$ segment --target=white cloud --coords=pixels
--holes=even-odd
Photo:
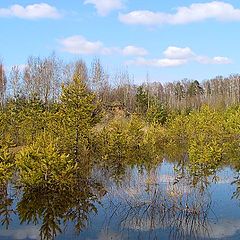
[[[125,14],[119,14],[119,20],[124,23],[127,24],[131,24],[148,25],[156,25],[161,24],[165,21],[164,19],[166,18],[166,14],[160,13],[155,13],[150,11],[144,10],[140,11],[133,11],[129,13]]]
[[[96,9],[98,14],[102,16],[106,16],[108,14],[112,11],[114,10],[118,10],[122,8],[123,6],[122,0],[85,0],[84,3],[85,4],[92,4],[94,5]]]
[[[128,56],[132,56],[130,55],[137,56],[143,56],[148,55],[148,51],[146,49],[130,45],[131,46],[127,46],[124,48],[122,50],[123,55]]]
[[[126,64],[141,66],[161,67],[174,67],[182,65],[187,63],[187,60],[183,59],[169,59],[165,58],[161,59],[152,59],[140,58],[136,58],[138,59],[127,61]]]
[[[60,12],[54,7],[49,5],[45,3],[40,3],[38,4],[28,5],[25,7],[17,4],[13,5],[8,8],[0,8],[0,17],[15,17],[25,19],[43,19],[41,18],[56,19],[61,17],[61,16]]]
[[[203,21],[209,19],[213,19],[221,21],[240,21],[240,9],[234,8],[234,6],[228,3],[223,2],[219,1],[212,1],[214,2],[202,3],[196,3],[192,4],[188,7],[179,7],[174,15],[173,14],[162,12],[154,12],[145,10],[135,11],[125,14],[119,14],[119,20],[124,23],[129,24],[149,25],[150,26],[168,24],[185,24],[193,22]]]
[[[196,57],[196,61],[197,61],[202,64],[231,64],[232,62],[232,60],[226,57],[218,56],[211,58],[210,58],[206,56],[198,56]]]
[[[164,52],[164,56],[167,58],[172,59],[187,59],[193,57],[195,55],[191,49],[189,47],[181,48],[173,46],[169,46]]]
[[[115,47],[107,47],[100,41],[90,41],[88,40],[84,37],[80,35],[77,35],[62,39],[59,40],[61,46],[61,50],[72,54],[75,54],[80,55],[78,54],[87,55],[92,55],[96,54],[103,55],[118,54],[126,56],[144,56],[148,54],[147,50],[143,48],[130,45],[123,48]]]
[[[109,48],[105,48],[102,42],[99,41],[93,42],[86,40],[83,36],[77,35],[76,36],[72,36],[64,39],[61,39],[60,42],[63,51],[68,52],[74,54],[82,54],[86,55],[97,54],[101,54],[106,55],[104,54],[109,54],[113,51]]]
[[[207,56],[201,56],[194,53],[191,49],[192,48],[186,47],[182,48],[173,46],[170,46],[163,52],[164,58],[154,59],[149,59],[143,58],[143,57],[132,60],[126,62],[126,64],[141,66],[162,67],[175,67],[183,65],[188,63],[189,62],[194,61],[203,64],[228,64],[232,63],[231,59],[230,59],[226,57],[217,56],[212,58]]]
[[[80,35],[76,35],[65,38],[59,40],[60,45],[62,51],[78,55],[104,55],[117,54],[125,56],[135,56],[139,58],[131,60],[127,60],[126,64],[141,66],[164,67],[173,67],[180,66],[186,64],[191,61],[194,61],[203,64],[229,64],[233,62],[230,59],[226,57],[217,56],[212,58],[207,56],[203,56],[195,54],[189,47],[183,47],[169,46],[163,53],[164,57],[162,58],[148,59],[144,56],[148,55],[148,51],[143,48],[131,45],[122,48],[116,47],[107,47],[100,41],[89,41],[84,37]]]

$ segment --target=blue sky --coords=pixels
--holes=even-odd
[[[0,0],[0,21],[1,25],[0,42],[0,54],[6,66],[19,65],[24,64],[30,55],[39,56],[49,56],[54,50],[59,57],[67,61],[82,58],[89,64],[94,57],[99,57],[106,68],[110,71],[127,66],[130,73],[135,75],[135,82],[139,83],[144,80],[148,71],[151,81],[158,81],[162,82],[180,80],[184,78],[191,78],[201,80],[219,75],[227,76],[231,74],[240,73],[240,56],[239,51],[240,25],[240,1],[234,0],[223,1],[183,0],[162,1],[156,0],[47,0],[24,0],[20,1]]]

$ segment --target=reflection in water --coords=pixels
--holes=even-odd
[[[74,227],[77,234],[78,234],[88,225],[88,217],[91,212],[97,213],[96,205],[98,198],[103,196],[106,193],[101,185],[93,181],[80,179],[82,180],[80,181],[70,188],[65,189],[53,188],[30,189],[28,188],[22,190],[21,198],[17,204],[16,209],[21,224],[26,223],[40,226],[39,228],[31,227],[24,229],[6,231],[0,234],[3,236],[11,236],[17,239],[25,239],[27,238],[38,239],[38,238],[32,236],[39,236],[40,239],[54,239],[59,234],[63,232],[69,222],[74,223]],[[2,224],[4,224],[8,227],[10,220],[10,216],[13,212],[9,208],[13,201],[6,196],[8,195],[4,195],[1,199],[1,208]]]
[[[15,240],[15,239],[19,240],[30,239],[36,240],[40,239],[40,231],[38,226],[25,226],[27,227],[22,227],[18,229],[4,230],[1,231],[0,236],[3,237],[8,237]]]
[[[104,231],[101,231],[98,237],[96,238],[98,239],[94,238],[94,240],[123,240],[121,239],[123,239],[121,233],[110,231],[102,230]],[[93,240],[93,239],[88,238],[87,240]]]
[[[2,225],[5,226],[6,229],[8,229],[9,225],[10,224],[12,220],[11,216],[14,211],[13,212],[12,206],[13,200],[13,196],[11,196],[8,192],[8,185],[6,184],[2,184],[0,187],[0,220]]]
[[[234,182],[233,180],[232,184],[236,185],[236,190],[233,194],[233,198],[239,199],[240,201],[240,172],[239,170],[237,177],[236,175]]]
[[[131,181],[113,189],[110,195],[110,206],[113,213],[119,217],[119,225],[123,229],[131,229],[137,231],[150,232],[154,235],[157,229],[168,229],[170,232],[169,239],[186,239],[188,235],[193,239],[197,239],[203,236],[208,236],[208,214],[211,209],[211,203],[212,205],[210,194],[206,189],[202,190],[202,184],[198,183],[200,187],[191,185],[191,181],[186,178],[182,179],[177,182],[174,181],[175,177],[172,175],[160,175],[158,170],[147,174],[139,173]],[[119,200],[116,202],[116,198]]]
[[[174,240],[195,239],[222,239],[235,236],[239,233],[240,218],[222,218],[218,219],[215,215],[216,208],[212,199],[212,191],[210,187],[213,181],[220,186],[229,185],[232,180],[229,176],[196,177],[191,175],[190,171],[185,170],[180,173],[174,165],[164,162],[161,166],[151,170],[135,167],[133,168],[126,166],[119,176],[103,169],[94,169],[94,177],[81,179],[68,188],[56,188],[51,187],[38,189],[34,188],[23,188],[18,194],[9,189],[6,185],[1,187],[0,212],[1,222],[6,228],[0,232],[0,238],[7,239],[63,239],[72,239],[73,233],[68,230],[74,227],[77,239],[97,240],[95,239],[105,240],[112,239],[116,240],[125,239],[170,239]],[[234,184],[236,189],[234,197],[239,199],[239,177]],[[13,228],[6,230],[11,222],[16,220],[16,215],[23,226],[13,224]],[[102,225],[95,226],[97,219],[98,213]],[[105,211],[103,216],[100,212]]]
[[[41,239],[53,239],[58,233],[62,233],[62,230],[69,221],[74,223],[76,233],[80,233],[88,224],[88,216],[91,211],[97,213],[97,209],[95,205],[99,195],[105,193],[101,185],[85,180],[83,180],[71,188],[63,190],[52,190],[47,189],[35,190],[24,190],[21,201],[18,203],[17,208],[21,222],[38,224],[41,219],[41,224],[40,233]]]
[[[211,231],[209,231],[209,238],[216,239],[225,239],[229,237],[234,236],[238,234],[240,230],[240,220],[222,220],[217,223],[210,223],[209,229],[210,227]]]

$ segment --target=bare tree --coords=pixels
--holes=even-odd
[[[104,103],[105,105],[108,100],[109,90],[108,75],[104,69],[99,59],[95,59],[92,63],[91,69],[90,80],[91,89],[96,92],[98,98],[100,102]]]
[[[7,83],[7,79],[4,68],[3,64],[0,60],[0,103],[2,107],[3,107],[6,95]]]
[[[9,75],[10,91],[11,91],[10,95],[12,95],[15,100],[19,95],[21,91],[21,82],[20,84],[22,77],[22,73],[20,67],[17,65],[13,65],[11,69]]]

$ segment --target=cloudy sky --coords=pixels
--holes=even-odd
[[[95,57],[99,57],[107,68],[111,70],[123,66],[127,66],[130,72],[134,74],[137,82],[143,81],[148,72],[151,81],[172,81],[184,78],[196,78],[201,80],[219,75],[226,75],[240,73],[239,39],[240,35],[240,0],[217,1],[191,0],[174,0],[170,1],[150,0],[47,0],[0,0],[0,24],[1,28],[0,41],[0,54],[6,66],[23,65],[29,55],[40,56],[47,56],[53,52],[66,60],[75,60],[81,58],[89,62]]]

